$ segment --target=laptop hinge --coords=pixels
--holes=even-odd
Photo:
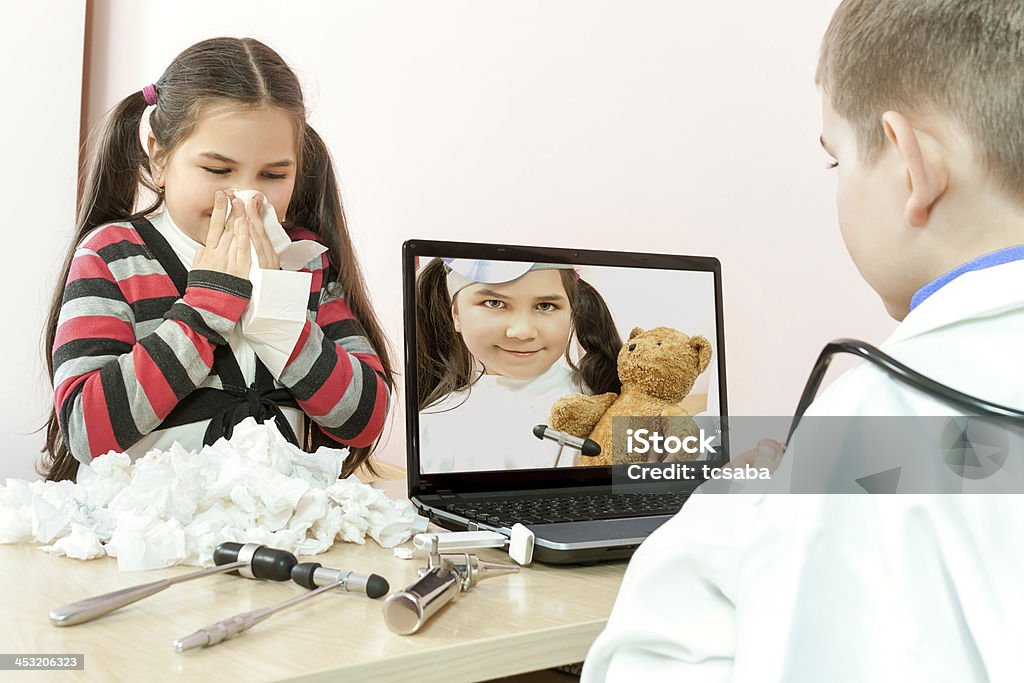
[[[440,489],[435,491],[435,495],[437,496],[442,500],[454,500],[458,498],[458,497],[454,492],[449,489]]]

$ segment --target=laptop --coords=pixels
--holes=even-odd
[[[711,342],[712,359],[680,406],[690,415],[725,418],[727,407],[720,261],[707,257],[409,239],[402,247],[408,496],[422,515],[450,530],[491,530],[510,536],[513,524],[522,523],[534,533],[533,559],[554,565],[627,559],[652,532],[676,513],[700,480],[633,483],[625,474],[626,464],[597,464],[580,436],[575,441],[548,426],[551,408],[561,396],[602,394],[617,381],[614,359],[635,328],[669,327]],[[727,437],[723,431],[716,461],[728,461]],[[585,351],[610,347],[610,352]]]

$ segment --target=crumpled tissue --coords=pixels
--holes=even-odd
[[[279,220],[274,208],[264,195],[256,190],[233,190],[232,194],[244,204],[257,195],[262,195],[264,200],[261,210],[260,216],[263,226],[271,245],[279,257],[281,269],[288,271],[297,271],[303,268],[312,260],[328,250],[327,247],[311,240],[301,240],[292,242]],[[254,268],[258,269],[257,256],[253,248],[251,255]],[[231,206],[229,202],[227,216],[231,214]]]
[[[353,478],[337,479],[348,450],[321,448],[310,455],[287,442],[269,419],[264,425],[249,417],[235,427],[233,435],[193,453],[174,443],[168,451],[153,450],[133,463],[125,453],[112,452],[94,459],[90,465],[95,475],[83,483],[9,480],[0,489],[0,543],[39,542],[45,552],[81,559],[115,555],[120,571],[152,569],[179,564],[211,567],[213,549],[223,541],[256,542],[302,555],[323,553],[339,540],[363,544],[367,535],[385,548],[405,542],[414,532],[422,530],[423,522],[409,501],[388,499],[382,492]]]
[[[327,251],[327,247],[309,239],[292,242],[278,220],[275,209],[265,197],[261,212],[261,220],[272,247],[279,255],[281,270],[266,270],[260,268],[255,248],[251,246],[251,265],[249,279],[252,284],[251,299],[240,321],[243,335],[251,342],[255,351],[276,379],[280,377],[305,324],[312,277],[310,272],[298,272],[312,260]],[[234,196],[245,203],[261,193],[255,190],[233,190]]]

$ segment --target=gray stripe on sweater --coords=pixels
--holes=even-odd
[[[74,457],[81,462],[87,464],[91,462],[92,456],[90,450],[82,406],[82,395],[80,391],[74,398],[73,407],[69,415],[69,424],[63,426],[62,437]]]
[[[133,324],[135,320],[131,306],[125,302],[97,296],[88,296],[73,299],[62,304],[59,314],[58,323],[58,328],[66,322],[75,318],[86,316],[111,317]]]
[[[53,383],[54,387],[60,386],[64,382],[71,378],[95,371],[101,368],[108,363],[117,361],[118,355],[104,355],[102,356],[82,356],[70,359],[66,361],[55,369]]]
[[[119,281],[127,279],[133,276],[142,275],[167,275],[157,260],[141,255],[134,255],[132,256],[118,259],[107,263],[108,267],[115,278]]]

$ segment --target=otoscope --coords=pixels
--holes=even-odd
[[[403,590],[390,595],[384,603],[384,616],[387,626],[394,632],[401,635],[408,635],[417,632],[431,617],[460,593],[471,589],[482,579],[518,572],[519,566],[493,563],[480,560],[477,556],[466,553],[439,553],[440,535],[430,534],[424,537],[429,543],[428,566],[418,572],[420,578]]]
[[[217,546],[212,555],[216,566],[179,576],[164,579],[123,589],[75,602],[51,610],[48,617],[54,626],[69,626],[89,621],[161,591],[172,585],[209,575],[236,570],[238,574],[246,578],[285,581],[289,579],[292,568],[296,566],[298,560],[289,552],[252,543],[245,544],[226,542]]]
[[[340,588],[350,592],[361,592],[374,599],[386,595],[390,588],[387,580],[377,574],[363,575],[350,571],[326,568],[317,563],[298,563],[291,569],[291,579],[304,587],[315,590],[269,607],[250,611],[216,622],[174,642],[175,649],[179,652],[199,647],[213,646],[250,628],[273,614],[325,592]]]

